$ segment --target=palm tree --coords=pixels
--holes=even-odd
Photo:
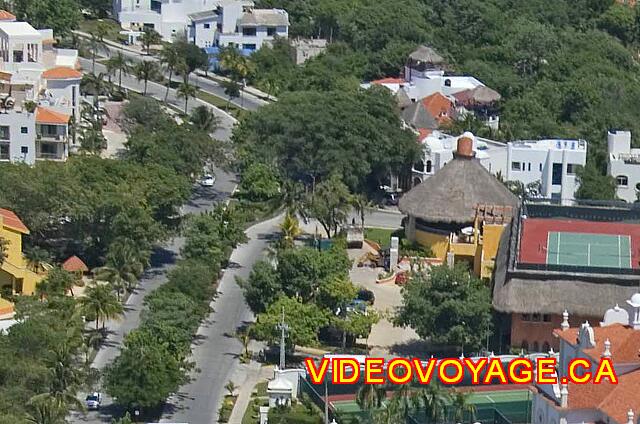
[[[140,38],[144,48],[147,50],[147,54],[150,54],[150,49],[151,45],[159,44],[162,40],[162,36],[159,33],[152,29],[146,28]]]
[[[104,79],[104,73],[100,73],[97,75],[93,73],[91,74],[86,74],[83,76],[82,83],[87,91],[91,92],[94,96],[93,110],[90,110],[91,118],[95,119],[96,129],[102,130],[102,115],[98,97],[104,92],[107,87],[107,84]]]
[[[197,128],[208,133],[214,132],[218,125],[219,121],[218,117],[205,105],[200,105],[194,109],[191,113],[190,118],[190,122]]]
[[[438,384],[433,382],[428,385],[423,386],[417,394],[417,397],[425,409],[426,416],[431,420],[434,421],[440,420],[444,418],[446,413],[446,406],[450,399],[449,393]]]
[[[197,93],[196,87],[192,85],[187,82],[185,82],[179,85],[178,92],[178,97],[186,99],[185,100],[184,113],[187,114],[188,106],[188,101],[190,97],[195,97]]]
[[[380,408],[383,402],[386,398],[386,390],[384,386],[380,385],[366,384],[361,386],[356,395],[356,401],[358,405],[362,410],[367,411]]]
[[[157,63],[153,61],[140,61],[134,68],[134,73],[138,80],[139,81],[144,81],[144,88],[143,95],[147,95],[147,88],[149,79],[157,78],[160,74],[159,67]]]
[[[476,408],[474,404],[470,403],[471,392],[463,392],[459,390],[454,389],[451,398],[451,406],[453,413],[453,418],[455,422],[463,422],[467,418],[470,423],[474,421],[476,412]]]
[[[27,261],[27,265],[29,269],[37,273],[41,271],[42,265],[46,263],[51,260],[50,254],[45,250],[37,246],[33,246],[33,247],[25,249],[24,255]]]
[[[106,64],[108,70],[111,69],[115,72],[118,71],[118,86],[121,91],[122,89],[122,78],[123,72],[127,72],[130,68],[129,62],[126,58],[121,52],[117,52],[116,54],[110,57]]]
[[[36,424],[65,424],[66,422],[67,409],[65,405],[61,405],[55,398],[49,396],[45,398],[40,397],[30,400],[27,405],[28,411],[25,418],[27,423]]]
[[[371,203],[364,194],[357,194],[352,196],[352,204],[357,213],[360,215],[361,225],[364,229],[365,217],[366,209],[371,206]]]
[[[165,103],[167,100],[171,84],[173,74],[176,69],[180,68],[180,65],[183,60],[175,45],[173,44],[165,44],[160,54],[160,60],[166,67],[169,74],[168,78],[168,82],[165,95]]]
[[[87,287],[84,297],[80,299],[80,309],[86,315],[94,315],[96,322],[96,331],[99,331],[99,321],[102,320],[104,329],[106,320],[111,319],[115,319],[119,317],[123,314],[123,309],[122,305],[118,299],[113,293],[110,286],[105,284],[94,284]]]
[[[285,216],[284,221],[280,225],[280,229],[282,232],[282,239],[284,247],[287,248],[293,247],[295,238],[301,234],[301,230],[297,218],[289,211]]]
[[[90,34],[90,38],[87,42],[87,46],[91,52],[92,66],[92,73],[95,73],[95,67],[96,57],[100,49],[104,50],[106,46],[104,40],[104,36],[105,34],[99,25],[98,28]]]
[[[94,269],[95,279],[109,282],[115,287],[119,299],[119,296],[122,289],[132,290],[137,283],[139,277],[144,270],[144,266],[130,245],[118,243],[115,243],[110,246],[107,256],[105,266]]]

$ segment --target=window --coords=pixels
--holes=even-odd
[[[243,44],[243,49],[246,50],[255,51],[256,49],[256,44]]]
[[[528,171],[531,171],[531,163],[528,163]]]
[[[4,141],[10,140],[10,131],[9,126],[0,126],[0,140],[6,140]]]
[[[13,53],[13,62],[18,63],[24,62],[23,61],[24,59],[22,50],[14,50]]]
[[[618,186],[627,187],[628,185],[628,177],[626,176],[620,175],[616,177],[616,181]]]
[[[562,183],[562,163],[554,163],[552,169],[552,184],[555,185],[561,185]]]
[[[567,174],[571,175],[575,175],[577,171],[581,165],[577,164],[567,164]]]
[[[10,154],[9,145],[8,143],[0,143],[0,160],[7,160],[10,158]]]
[[[270,36],[274,36],[276,33],[276,28],[274,27],[267,27],[267,35]]]
[[[445,79],[444,84],[447,87],[451,87],[452,83],[450,79]]]
[[[541,172],[543,170],[543,166],[542,163],[539,163],[539,171]]]
[[[521,166],[520,162],[512,162],[511,167],[512,171],[519,171],[521,170]]]
[[[254,27],[246,28],[246,27],[242,29],[242,32],[243,36],[255,36],[256,34],[256,28]]]
[[[426,171],[427,173],[431,173],[432,171],[432,164],[431,160],[428,160],[426,163]]]
[[[531,321],[531,314],[522,314],[522,321],[528,322]]]
[[[551,322],[551,316],[548,314],[543,314],[542,319],[543,317],[543,322]]]
[[[204,25],[203,23],[203,28],[206,29],[210,29],[210,23],[205,23]]]
[[[21,127],[21,133],[24,134],[28,134],[28,127]]]
[[[637,191],[640,191],[640,183],[637,183],[636,186],[635,185]]]
[[[21,154],[28,154],[29,150],[28,146],[21,146]]]

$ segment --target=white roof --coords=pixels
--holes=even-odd
[[[558,150],[586,150],[587,144],[585,140],[565,139],[545,139],[541,140],[519,140],[508,143],[516,149],[536,149],[549,150],[553,149]]]
[[[4,32],[7,36],[23,36],[36,37],[41,40],[42,34],[28,23],[26,22],[0,22],[0,31]]]

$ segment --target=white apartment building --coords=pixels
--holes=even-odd
[[[473,139],[475,156],[488,171],[495,175],[500,174],[505,181],[519,181],[525,186],[531,183],[541,182],[541,196],[545,198],[560,199],[567,202],[573,200],[578,184],[575,173],[578,167],[586,164],[587,143],[583,140],[553,140],[519,141],[504,143],[473,136],[470,132],[463,134]],[[423,159],[412,167],[412,173],[414,186],[433,175],[452,159],[457,146],[458,137],[451,136],[436,130],[422,139],[423,151]]]
[[[621,199],[631,203],[636,202],[640,191],[640,149],[631,147],[631,132],[627,131],[611,131],[607,133],[608,149],[608,174],[616,179],[617,187],[617,196]]]
[[[74,68],[77,62],[77,50],[53,49],[52,44],[53,33],[49,30],[36,30],[26,22],[0,22],[0,161],[22,162],[33,164],[38,160],[66,160],[70,144],[69,127],[72,117],[79,118],[79,87],[82,74]]]
[[[250,51],[259,49],[266,41],[270,41],[276,36],[287,38],[289,23],[287,12],[281,9],[255,9],[253,0],[116,0],[114,4],[114,13],[124,29],[135,31],[141,31],[147,28],[153,29],[162,35],[163,39],[170,41],[179,34],[186,33],[189,40],[202,48],[208,47],[234,45],[241,49]]]

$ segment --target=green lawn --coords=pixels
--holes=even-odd
[[[247,112],[232,104],[228,103],[228,101],[212,94],[198,90],[197,95],[198,98],[215,106],[226,111],[237,119],[241,119]]]
[[[87,19],[79,23],[78,30],[83,32],[90,33],[96,30],[99,24],[102,23],[106,31],[105,39],[106,39],[118,42],[120,41],[119,36],[120,36],[119,32],[122,30],[120,26],[116,21],[109,19]]]
[[[390,243],[390,238],[394,235],[399,235],[395,234],[399,230],[394,230],[378,228],[365,228],[365,239],[376,242],[384,249],[389,247]]]

